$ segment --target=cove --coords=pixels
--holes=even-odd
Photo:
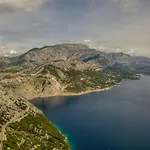
[[[107,91],[103,92],[95,92],[87,94],[81,96],[59,97],[55,97],[39,99],[32,100],[32,103],[41,110],[56,127],[58,127],[63,134],[68,137],[68,141],[72,148],[72,150],[150,150],[150,92],[150,77],[142,77],[140,80],[128,81]]]

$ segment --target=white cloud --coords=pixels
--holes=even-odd
[[[53,1],[51,0],[0,0],[0,10],[3,11],[12,11],[16,9],[22,9],[26,11],[34,11],[40,8],[44,3],[48,1]]]
[[[15,54],[18,53],[14,50],[10,50],[10,54]]]
[[[84,40],[85,43],[91,43],[91,40]]]

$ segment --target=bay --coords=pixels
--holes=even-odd
[[[42,111],[54,125],[58,127],[63,134],[68,137],[68,141],[72,148],[72,150],[150,150],[150,77],[142,77],[141,80],[128,81],[107,91],[103,92],[95,92],[79,96],[61,97],[55,97],[38,99],[32,100],[32,103]]]

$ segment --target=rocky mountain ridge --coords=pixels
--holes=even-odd
[[[113,65],[116,63],[133,66],[150,66],[150,58],[143,57],[131,56],[127,54],[121,53],[123,52],[117,53],[112,53],[100,52],[94,49],[90,49],[90,48],[83,44],[59,44],[61,45],[47,46],[40,48],[34,48],[23,54],[19,56],[10,58],[6,57],[4,58],[0,58],[0,64],[1,66],[14,65],[19,65],[24,66],[42,64],[47,63],[51,63],[55,64],[58,62],[74,61],[87,62],[94,61],[92,62],[97,63],[100,65],[98,66],[103,66],[105,67],[109,65]]]

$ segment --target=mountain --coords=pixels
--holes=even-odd
[[[25,66],[23,67],[34,66],[39,65],[47,63],[53,63],[53,65],[60,67],[68,67],[70,66],[72,62],[77,61],[77,65],[78,64],[84,68],[93,68],[94,66],[97,68],[112,66],[116,64],[123,64],[121,65],[132,67],[136,71],[140,73],[138,69],[138,68],[149,67],[150,65],[150,58],[133,56],[121,52],[117,53],[111,53],[101,52],[94,49],[91,49],[87,46],[83,44],[60,44],[58,45],[51,46],[47,46],[40,48],[34,48],[23,54],[19,56],[10,58],[6,57],[4,58],[0,58],[0,65],[1,67],[12,66]],[[143,71],[140,72],[143,73],[144,73],[144,69]]]
[[[2,141],[0,144],[0,148],[5,150],[9,149],[22,150],[30,150],[35,148],[49,150],[69,150],[70,148],[66,142],[66,138],[56,129],[38,109],[28,102],[28,100],[42,98],[51,97],[49,96],[76,95],[96,91],[101,91],[106,90],[116,85],[125,80],[133,80],[141,78],[138,74],[150,74],[150,58],[142,57],[137,57],[122,53],[111,53],[101,52],[94,49],[91,49],[87,46],[83,44],[69,44],[65,43],[52,46],[45,46],[41,48],[34,48],[19,56],[11,57],[0,57],[0,123],[0,140]]]
[[[60,44],[52,46],[45,46],[41,48],[34,48],[23,54],[19,56],[13,57],[0,57],[0,70],[1,74],[9,74],[11,81],[18,88],[14,88],[14,90],[26,99],[38,97],[42,96],[46,97],[51,95],[52,96],[59,94],[64,95],[71,93],[79,93],[87,91],[92,91],[96,89],[101,89],[110,87],[117,84],[123,80],[130,79],[136,79],[138,74],[150,75],[150,58],[143,57],[131,56],[129,54],[119,53],[111,53],[101,52],[94,49],[91,49],[87,46],[83,44],[65,44]],[[6,84],[11,84],[8,79],[7,80]],[[28,92],[29,86],[32,93]]]

